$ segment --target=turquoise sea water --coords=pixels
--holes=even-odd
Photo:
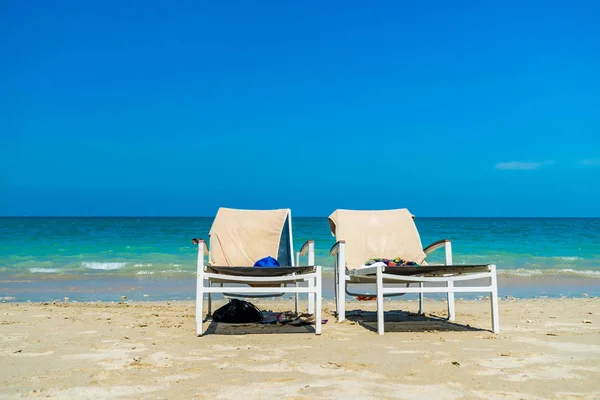
[[[92,279],[104,282],[124,278],[152,280],[154,283],[175,278],[191,282],[195,271],[196,249],[190,240],[194,237],[208,238],[212,218],[181,217],[175,218],[126,217],[70,218],[33,217],[29,218],[0,218],[0,282],[34,281],[40,286],[44,281],[71,280],[82,282]],[[442,238],[452,239],[455,264],[496,263],[501,277],[551,277],[568,279],[579,278],[588,288],[600,287],[600,219],[553,218],[417,218],[416,222],[424,245]],[[332,273],[333,259],[327,254],[335,239],[330,235],[327,218],[293,218],[295,250],[307,239],[315,240],[317,263],[323,266],[326,272]],[[443,261],[443,251],[441,251],[430,258],[434,261]],[[4,295],[0,286],[0,296],[14,293],[5,288]]]

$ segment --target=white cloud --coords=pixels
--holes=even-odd
[[[591,166],[600,166],[600,159],[587,159],[581,161],[581,164]]]
[[[554,161],[532,162],[525,162],[513,161],[511,162],[504,162],[496,164],[495,167],[498,170],[535,170],[541,167],[546,165],[550,165],[554,164]]]

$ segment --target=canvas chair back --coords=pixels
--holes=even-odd
[[[371,258],[393,258],[400,257],[405,260],[416,262],[422,264],[426,256],[423,250],[419,234],[414,221],[414,216],[406,209],[396,209],[394,210],[366,211],[350,210],[336,210],[329,217],[329,222],[332,235],[336,237],[336,241],[344,240],[346,244],[345,248],[346,254],[346,265],[349,270],[358,268]]]
[[[219,208],[209,234],[210,240],[210,249],[209,264],[215,266],[245,266],[252,267],[257,260],[269,256],[276,258],[281,266],[293,266],[292,247],[291,214],[290,209],[270,210],[244,210],[225,208]]]

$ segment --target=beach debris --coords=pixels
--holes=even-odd
[[[533,323],[533,321],[529,319],[528,320],[527,318],[526,323]]]
[[[452,361],[452,365],[459,366],[460,366],[460,363],[457,361]]]
[[[501,353],[500,356],[503,357],[508,357],[512,355],[509,353]]]
[[[126,300],[127,298],[127,296],[121,296],[122,301],[123,300]]]
[[[582,297],[587,297],[590,296],[586,293],[582,293]]]
[[[586,319],[585,318],[582,322],[582,323],[587,324],[591,324],[592,322],[592,320]]]
[[[545,335],[550,336],[559,336],[555,333],[548,333]]]
[[[343,365],[333,362],[332,363],[331,361],[327,363],[334,366],[337,368],[341,368],[342,366]]]
[[[125,339],[130,339],[130,337],[126,336],[122,337]]]
[[[358,301],[369,301],[376,300],[376,296],[364,295],[355,296]]]
[[[134,357],[133,360],[135,362],[140,362],[141,358],[139,357]]]
[[[19,349],[13,352],[14,353],[20,353],[24,350],[21,349]]]

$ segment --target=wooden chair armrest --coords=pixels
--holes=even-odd
[[[209,253],[208,245],[207,245],[206,241],[200,238],[193,238],[192,241],[192,243],[198,245],[202,243],[204,246],[204,255],[208,255]]]
[[[339,251],[339,245],[341,244],[345,244],[345,241],[343,240],[339,240],[341,241],[336,242],[332,247],[330,251],[330,255],[337,255]]]
[[[426,255],[440,248],[445,247],[445,244],[451,241],[447,239],[443,239],[432,243],[423,249],[423,250]]]
[[[302,256],[306,255],[309,249],[309,246],[311,243],[314,244],[314,241],[312,240],[307,240],[302,246],[300,250],[299,249],[299,254]]]

